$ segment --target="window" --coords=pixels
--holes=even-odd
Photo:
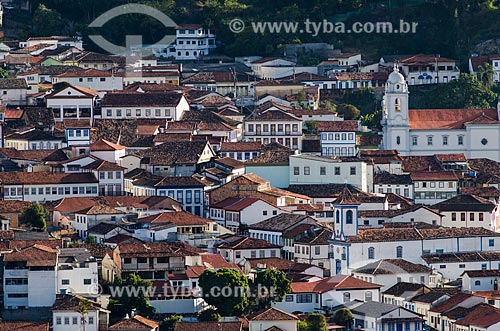
[[[90,316],[89,318],[88,316],[88,323],[89,325],[93,325],[94,323],[94,317]]]
[[[466,213],[461,213],[461,221],[464,222],[466,221]]]
[[[141,109],[136,109],[136,116],[139,117],[141,116]]]
[[[61,317],[56,317],[56,323],[57,325],[61,325],[62,322]]]
[[[368,250],[368,259],[375,259],[375,251],[374,247],[369,247]]]
[[[122,113],[121,109],[117,109],[116,112],[116,116],[118,117],[122,117]]]
[[[488,243],[489,247],[494,247],[495,246],[494,239],[489,239]]]
[[[443,136],[442,139],[442,144],[444,145],[448,145],[448,136]]]
[[[373,297],[372,291],[366,291],[365,294],[365,302],[372,301]]]
[[[464,144],[463,139],[465,137],[461,136],[458,136],[458,145],[463,145]]]
[[[341,174],[340,167],[335,167],[334,170],[334,174],[336,175],[340,175]]]
[[[64,317],[64,323],[65,325],[69,325],[70,320],[69,317]]]
[[[400,145],[401,141],[401,140],[400,136],[397,136],[396,139],[396,144],[399,145]]]
[[[433,144],[433,136],[427,136],[427,144],[428,146],[432,146]]]
[[[85,284],[83,285],[90,285],[91,283],[91,279],[84,279],[83,283]]]
[[[356,167],[350,167],[350,175],[356,175]]]
[[[480,222],[484,221],[484,216],[482,212],[480,212],[479,215],[479,220]]]
[[[459,268],[461,269],[465,269],[466,265],[464,264],[459,264]]]
[[[326,175],[326,167],[320,167],[320,175]]]
[[[475,286],[480,286],[481,284],[482,283],[478,280],[475,281]]]
[[[350,210],[349,209],[346,213],[346,224],[353,224],[353,212]]]
[[[396,249],[396,257],[398,258],[402,258],[403,256],[403,247],[401,246],[397,246]]]
[[[70,280],[68,279],[62,279],[61,284],[64,285],[70,285]]]
[[[299,303],[312,303],[312,294],[297,294],[296,297],[296,302]]]
[[[251,251],[251,258],[256,258],[257,257],[256,252],[257,251]]]
[[[157,117],[161,116],[161,109],[155,109],[155,116]]]
[[[286,295],[285,300],[287,302],[291,302],[295,301],[293,299],[293,295]]]
[[[418,144],[418,137],[416,136],[412,136],[412,145],[415,146]]]
[[[457,219],[456,218],[456,214],[457,213],[453,212],[451,214],[451,219],[452,221],[456,221]]]
[[[78,318],[76,317],[72,317],[72,324],[74,325],[78,324]]]
[[[124,264],[131,264],[132,263],[131,258],[124,258]]]
[[[345,303],[350,301],[350,292],[347,292],[343,293],[343,302]]]
[[[294,167],[294,174],[295,176],[300,175],[300,172],[299,167]]]
[[[304,175],[310,175],[310,168],[309,166],[305,166],[304,169]]]
[[[475,217],[475,215],[472,211],[472,213],[470,213],[470,218],[469,216],[470,220],[470,221],[474,221]]]
[[[126,116],[129,117],[131,116],[131,109],[126,109]]]
[[[316,246],[315,249],[315,255],[320,255],[320,246]]]

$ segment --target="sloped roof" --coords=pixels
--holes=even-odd
[[[93,151],[111,151],[122,150],[126,148],[127,147],[117,144],[116,144],[104,139],[100,139],[90,145],[90,150]]]
[[[413,273],[429,273],[433,270],[421,264],[416,264],[403,259],[383,259],[376,262],[370,263],[362,267],[356,269],[352,272],[376,275],[383,274],[390,274]]]
[[[411,130],[427,130],[448,129],[446,130],[455,129],[463,129],[466,123],[470,122],[479,117],[487,117],[489,122],[496,122],[498,125],[498,115],[496,109],[418,109],[414,110],[409,110],[409,122]]]
[[[332,277],[328,277],[318,281],[314,282],[292,282],[291,287],[291,293],[323,293],[334,290],[357,289],[377,289],[383,286],[373,283],[367,282],[363,280],[349,276],[345,275],[336,275]]]
[[[359,122],[355,120],[346,120],[342,121],[318,121],[317,124],[318,132],[355,132],[359,131]]]
[[[146,327],[152,329],[156,329],[161,323],[146,318],[139,315],[136,315],[131,318],[125,318],[109,327],[108,330],[134,330],[143,329]]]
[[[300,319],[296,316],[281,310],[272,307],[260,312],[257,312],[247,317],[251,321],[275,321],[294,320],[298,320]]]

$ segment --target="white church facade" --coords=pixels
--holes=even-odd
[[[383,136],[382,149],[387,150],[397,149],[404,156],[460,153],[464,153],[467,158],[488,158],[500,162],[500,99],[496,109],[409,109],[409,95],[408,86],[402,74],[396,68],[389,76],[386,84],[383,105],[383,117],[381,122],[383,129]]]

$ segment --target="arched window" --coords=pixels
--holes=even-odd
[[[353,224],[353,212],[350,210],[349,209],[346,213],[346,224]]]
[[[340,213],[338,209],[336,212],[336,223],[340,223]]]
[[[397,246],[396,249],[396,257],[398,258],[402,258],[403,256],[403,247],[401,246]]]
[[[401,103],[399,98],[396,98],[394,103],[395,109],[396,112],[400,112],[401,110]]]
[[[368,259],[375,259],[375,251],[374,247],[369,247],[368,250]]]
[[[346,303],[350,301],[350,294],[349,292],[345,292],[343,295],[343,299],[344,303]]]
[[[475,286],[480,286],[481,284],[482,283],[478,280],[475,281]]]
[[[401,141],[401,140],[400,136],[397,136],[396,139],[396,144],[399,145],[400,145]]]

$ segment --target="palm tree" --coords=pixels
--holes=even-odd
[[[493,77],[495,73],[492,66],[488,63],[484,63],[483,65],[478,66],[478,72],[480,76],[480,78],[483,83],[483,85],[487,87],[491,87],[493,83]]]
[[[79,313],[82,315],[81,326],[81,330],[84,331],[85,331],[86,327],[86,317],[88,313],[90,305],[90,302],[87,300],[85,299],[80,301],[78,309]]]

